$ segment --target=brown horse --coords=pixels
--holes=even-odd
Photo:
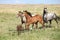
[[[25,24],[27,20],[23,20],[24,16],[23,18],[22,13],[21,11],[18,11],[17,17],[20,17],[21,19],[21,26],[24,22]],[[25,10],[29,15],[31,17],[35,15],[31,15],[31,13],[26,10]],[[39,22],[37,22],[35,23],[37,29],[37,23]],[[34,24],[32,24],[32,28],[34,25]]]
[[[30,24],[34,24],[38,22],[42,24],[43,28],[44,26],[44,24],[42,16],[37,14],[37,15],[30,17],[30,15],[27,11],[23,11],[23,14],[21,15],[25,16],[27,21],[26,22],[26,27],[24,27],[28,30],[29,30],[29,26]]]

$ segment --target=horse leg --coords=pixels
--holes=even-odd
[[[32,27],[33,29],[34,24],[33,22]]]
[[[44,29],[45,26],[43,21],[39,20],[39,23],[41,23]]]
[[[36,22],[35,24],[36,26],[36,30],[38,27],[38,22]]]
[[[29,30],[29,24],[27,22],[25,28],[27,30]]]
[[[56,18],[55,20],[58,25],[58,22]]]
[[[56,18],[55,20],[56,22],[58,27],[59,27],[58,24],[58,22]]]
[[[49,27],[51,27],[51,21],[53,20],[49,20],[50,24],[49,23]]]

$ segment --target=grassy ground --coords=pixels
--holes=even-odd
[[[2,5],[1,3],[0,8],[0,40],[60,40],[60,26],[59,24],[59,28],[53,19],[52,26],[52,28],[45,28],[45,30],[43,29],[35,29],[34,31],[34,29],[31,31],[26,31],[22,32],[18,37],[16,30],[15,32],[16,28],[16,27],[19,23],[20,25],[20,18],[16,18],[17,11],[22,10],[20,11],[25,10],[27,10],[31,12],[33,14],[38,14],[42,15],[42,10],[43,12],[44,5]],[[59,16],[60,14],[60,5],[46,5],[46,7],[47,7],[49,12],[53,11],[54,12]],[[59,23],[60,25],[60,20]],[[23,24],[23,26],[24,26],[24,25]],[[40,25],[39,24],[39,26],[40,26]]]

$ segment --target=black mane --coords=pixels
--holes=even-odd
[[[29,12],[26,13],[32,17],[31,13]]]
[[[44,8],[43,13],[43,21],[47,23],[45,19],[44,18],[45,14],[47,13],[45,9],[46,9],[48,8]]]
[[[32,17],[31,13],[25,10],[24,12],[25,12],[31,17]]]
[[[46,14],[45,8],[43,11],[43,14]]]

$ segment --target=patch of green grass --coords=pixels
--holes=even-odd
[[[17,35],[16,27],[17,25],[20,24],[20,18],[16,18],[16,14],[17,14],[16,11],[18,11],[18,10],[27,10],[33,13],[33,14],[42,14],[43,6],[41,7],[40,6],[37,6],[37,7],[33,6],[31,7],[32,6],[16,7],[16,6],[12,6],[12,7],[6,7],[6,8],[5,7],[0,8],[1,11],[3,12],[0,12],[0,40],[60,40],[60,27],[58,27],[55,21],[52,22],[52,27],[51,28],[45,28],[45,29],[34,29],[32,31],[25,31],[21,33],[19,36]],[[60,13],[59,10],[60,7],[55,7],[55,6],[52,6],[52,7],[48,6],[48,10],[52,11],[51,10],[53,10],[56,12],[60,15],[59,13]],[[59,24],[60,24],[60,21],[59,21]],[[40,27],[41,25],[39,24]],[[55,10],[55,9],[57,9]],[[23,25],[24,26],[24,25]],[[59,25],[60,26],[60,25]],[[57,27],[57,28],[56,28]]]

